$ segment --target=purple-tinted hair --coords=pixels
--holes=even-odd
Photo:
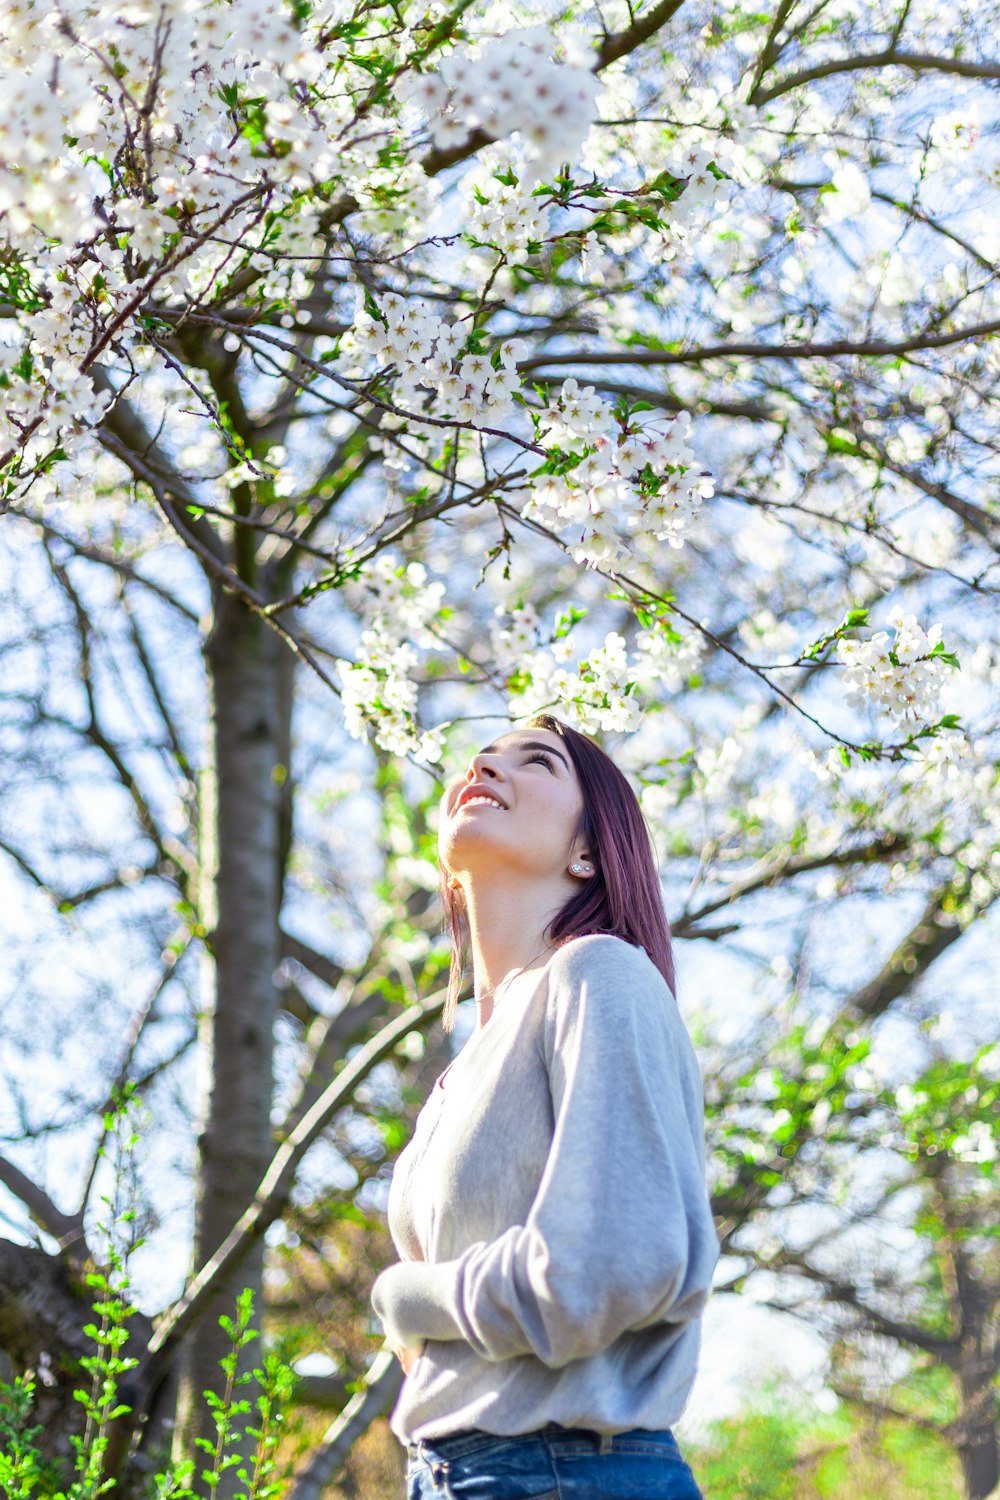
[[[592,740],[548,714],[538,714],[524,727],[539,727],[558,734],[565,743],[582,789],[583,809],[574,837],[582,837],[597,867],[594,875],[584,882],[550,922],[543,935],[548,942],[562,943],[587,934],[608,933],[644,949],[675,995],[675,973],[669,925],[663,904],[650,832],[633,788],[606,752]],[[461,899],[448,885],[449,877],[439,858],[439,889],[451,942],[451,958],[448,992],[442,1019],[446,1032],[452,1030],[464,971],[463,958],[470,932]]]

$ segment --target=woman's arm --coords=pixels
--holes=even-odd
[[[553,1104],[554,1130],[550,1154],[526,1224],[513,1226],[492,1242],[474,1244],[457,1259],[439,1263],[407,1262],[390,1267],[376,1281],[372,1300],[392,1343],[411,1344],[422,1338],[467,1341],[484,1359],[499,1360],[529,1353],[554,1369],[605,1348],[626,1331],[660,1322],[685,1322],[702,1312],[719,1250],[704,1180],[700,1075],[679,1044],[666,1009],[676,1002],[645,953],[609,935],[574,943],[553,959],[543,1038]]]

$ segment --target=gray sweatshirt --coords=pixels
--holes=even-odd
[[[665,1428],[679,1419],[694,1381],[700,1348],[700,1321],[720,1251],[705,1185],[703,1083],[689,1034],[668,986],[644,950],[609,935],[590,935],[567,942],[538,970],[511,984],[485,1026],[474,1033],[420,1111],[412,1139],[397,1161],[388,1202],[389,1228],[401,1260],[377,1277],[371,1300],[392,1343],[428,1346],[405,1381],[389,1424],[403,1443],[475,1428],[503,1436],[531,1432],[551,1422],[606,1432]]]

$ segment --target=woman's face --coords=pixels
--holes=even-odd
[[[574,837],[584,806],[577,774],[560,735],[537,727],[506,732],[472,758],[464,773],[450,781],[440,803],[439,854],[449,874],[476,873],[501,865],[538,878],[567,874],[568,860],[583,851],[582,844],[574,848]],[[468,800],[474,790],[481,791],[487,800]]]

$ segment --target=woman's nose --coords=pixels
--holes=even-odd
[[[477,754],[470,764],[467,774],[467,781],[475,781],[482,773],[494,779],[500,774],[497,768],[487,759]]]

